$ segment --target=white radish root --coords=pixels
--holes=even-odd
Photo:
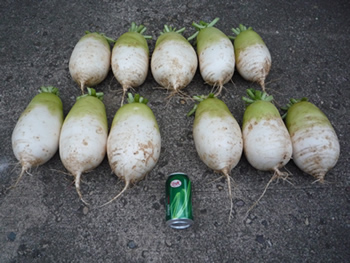
[[[9,188],[16,187],[24,174],[29,172],[32,167],[36,167],[45,163],[51,159],[57,151],[60,132],[63,121],[63,109],[61,100],[58,96],[59,92],[57,88],[51,86],[47,87],[41,87],[40,93],[33,98],[19,118],[13,131],[11,141],[12,139],[12,147],[15,156],[22,166],[20,174],[14,185]]]
[[[196,36],[197,53],[199,61],[199,66],[201,75],[205,82],[217,89],[215,96],[220,95],[224,85],[230,81],[234,73],[235,67],[235,59],[234,48],[232,43],[228,36],[226,36],[223,32],[213,26],[220,20],[217,18],[209,23],[202,21],[199,23],[191,23],[198,30],[195,34],[188,38],[188,40],[194,39]]]
[[[336,133],[331,123],[323,112],[315,105],[307,101],[307,98],[303,98],[299,100],[291,99],[289,104],[285,108],[287,111],[285,121],[292,140],[293,150],[293,161],[302,171],[315,177],[320,183],[324,182],[325,175],[335,166],[339,158],[340,152],[340,144]]]
[[[228,192],[230,200],[230,212],[229,221],[231,218],[233,207],[231,185],[231,179],[230,175],[231,171],[239,162],[243,151],[243,142],[241,130],[237,122],[229,110],[224,102],[214,97],[214,93],[206,97],[195,97],[196,100],[201,101],[195,109],[195,118],[193,126],[193,134],[196,150],[201,160],[210,168],[217,172],[219,172],[227,178],[228,186]]]
[[[255,207],[264,195],[270,183],[276,179],[282,178],[286,180],[288,176],[288,173],[279,171],[290,161],[292,154],[292,143],[287,129],[278,110],[271,102],[273,98],[272,96],[268,96],[267,93],[252,89],[248,89],[247,92],[248,97],[243,97],[243,100],[248,104],[244,112],[242,129],[245,155],[249,163],[256,169],[262,171],[272,171],[274,174],[264,189],[263,193],[255,203],[248,210],[247,214]]]
[[[135,183],[143,179],[155,166],[160,156],[161,144],[161,138],[159,128],[155,117],[152,111],[147,105],[147,100],[137,94],[133,97],[130,92],[128,95],[128,104],[124,104],[116,113],[113,120],[107,143],[107,152],[108,160],[112,170],[119,178],[125,182],[125,186],[117,195],[107,202],[100,206],[101,207],[108,205],[121,196],[129,187],[131,183]]]
[[[247,28],[240,23],[239,28],[232,28],[232,31],[237,35],[234,37],[229,37],[234,39],[234,46],[236,61],[236,66],[237,70],[242,77],[247,80],[253,82],[257,82],[261,87],[264,92],[265,90],[265,80],[269,73],[271,68],[271,56],[269,51],[265,43],[262,39],[251,27]]]
[[[102,34],[96,33],[91,33],[87,31],[85,36],[82,37],[75,46],[72,52],[69,62],[69,71],[71,76],[73,80],[79,84],[82,94],[84,94],[84,89],[87,85],[89,87],[94,86],[102,82],[106,77],[110,69],[111,54],[111,50],[110,45],[108,41],[114,41]]]
[[[157,40],[151,60],[151,68],[152,74],[157,83],[171,92],[168,98],[180,93],[180,90],[185,88],[192,80],[196,72],[198,64],[197,54],[192,46],[181,34],[184,30],[184,28],[176,31],[176,29],[165,25],[164,30]]]
[[[153,38],[150,36],[144,36],[143,34],[147,29],[142,25],[138,26],[133,22],[128,32],[125,33],[117,39],[112,51],[111,64],[113,73],[118,82],[122,85],[123,95],[121,105],[123,105],[125,95],[128,90],[142,85],[147,77],[149,65],[149,50],[147,40]]]
[[[71,109],[66,118],[63,124],[60,138],[59,149],[61,161],[65,167],[74,177],[75,183],[75,187],[80,199],[84,204],[89,205],[83,198],[81,193],[80,186],[81,175],[96,168],[104,159],[106,152],[106,148],[108,128],[105,107],[102,101],[103,97],[103,93],[96,93],[94,89],[88,87],[88,94],[78,97],[76,102]]]

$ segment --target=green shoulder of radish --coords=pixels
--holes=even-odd
[[[117,176],[125,182],[125,187],[113,198],[101,206],[109,204],[118,198],[121,194],[127,190],[131,183],[135,183],[143,179],[155,166],[159,159],[161,148],[161,137],[159,128],[155,117],[152,111],[147,105],[147,100],[137,94],[133,97],[130,92],[128,95],[128,104],[124,104],[116,113],[113,119],[107,143],[107,154],[109,163],[112,170]]]
[[[202,77],[207,84],[218,88],[216,95],[220,94],[224,84],[230,81],[234,73],[235,65],[235,59],[234,48],[232,43],[228,36],[227,36],[220,30],[214,26],[220,18],[216,18],[210,24],[203,21],[199,23],[191,23],[198,30],[195,34],[188,38],[188,40],[196,39],[197,54],[198,56],[200,72]]]
[[[187,86],[192,80],[196,72],[198,64],[197,54],[192,46],[185,37],[182,36],[182,32],[186,29],[182,28],[176,31],[176,28],[168,27],[166,24],[163,31],[156,41],[155,48],[152,55],[151,62],[151,68],[152,74],[157,83],[171,92],[170,97],[177,93],[181,93],[181,90]]]
[[[241,24],[240,24],[238,28],[232,28],[233,33],[237,35],[229,37],[234,40],[234,47],[236,62],[236,66],[237,70],[241,76],[245,79],[249,81],[256,82],[260,85],[263,91],[265,91],[265,80],[270,71],[271,65],[271,56],[269,50],[266,45],[262,39],[251,27],[247,28]]]
[[[20,175],[13,187],[17,185],[24,173],[28,173],[31,168],[44,164],[54,156],[58,149],[60,132],[63,121],[63,109],[61,100],[59,97],[59,92],[57,88],[50,86],[48,87],[41,87],[40,93],[33,98],[19,118],[13,131],[12,136],[12,147],[15,156],[20,163],[22,167]]]
[[[110,43],[114,41],[103,34],[95,32],[92,33],[87,31],[85,35],[82,37],[80,39],[73,49],[69,62],[69,71],[71,76],[74,81],[78,83],[81,89],[82,93],[84,93],[84,89],[87,85],[89,87],[94,86],[102,82],[106,77],[108,73],[110,68],[111,54],[111,50]]]
[[[283,109],[287,110],[285,117],[285,122],[292,140],[293,150],[293,161],[302,171],[315,177],[319,182],[323,183],[326,173],[334,167],[338,160],[340,152],[340,147],[337,135],[331,123],[325,114],[320,109],[305,98],[297,100],[295,99],[291,99],[289,104]]]
[[[82,196],[80,189],[80,181],[82,173],[90,171],[96,168],[103,160],[106,154],[106,147],[108,131],[108,127],[105,106],[102,101],[103,99],[103,93],[97,93],[93,88],[87,88],[88,93],[77,98],[75,103],[69,112],[64,121],[61,132],[59,144],[59,151],[61,160],[64,166],[75,178],[75,187],[81,201],[86,204],[88,203],[82,198]]]
[[[240,161],[243,149],[243,142],[241,130],[239,125],[225,103],[221,100],[215,97],[213,93],[207,96],[197,96],[193,98],[199,102],[195,109],[195,117],[193,125],[193,134],[195,146],[200,159],[210,168],[217,172],[222,173],[227,178],[229,197],[230,197],[231,205],[230,215],[231,217],[232,207],[231,178],[230,175],[231,171]]]
[[[288,173],[279,171],[290,161],[292,154],[292,144],[290,136],[286,127],[278,110],[271,102],[274,98],[268,95],[264,92],[252,89],[248,89],[247,92],[248,97],[243,97],[243,99],[247,105],[243,117],[242,129],[243,137],[244,153],[249,163],[256,169],[262,171],[272,171],[274,174],[269,181],[263,193],[260,197],[248,211],[247,213],[258,203],[263,196],[267,188],[272,181],[278,178],[287,178]]]
[[[147,77],[149,66],[149,49],[147,39],[151,39],[153,37],[143,35],[147,28],[142,25],[137,26],[133,21],[128,32],[121,35],[117,40],[112,50],[111,65],[113,73],[117,80],[121,85],[123,89],[122,105],[123,105],[125,94],[128,89],[137,87],[142,85]]]

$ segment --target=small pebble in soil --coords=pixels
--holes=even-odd
[[[9,241],[13,242],[16,238],[16,233],[12,232],[8,233],[7,237]]]
[[[127,245],[130,249],[135,249],[136,247],[136,245],[134,241],[132,240],[130,240]]]
[[[83,209],[83,214],[86,215],[89,211],[89,209],[86,205]]]
[[[259,243],[262,244],[265,242],[264,236],[262,235],[257,235],[255,240]]]
[[[246,203],[242,200],[237,200],[236,203],[237,206],[240,207],[244,206],[245,204]]]

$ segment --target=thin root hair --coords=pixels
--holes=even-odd
[[[230,203],[230,209],[228,222],[230,222],[232,217],[233,205],[232,195],[231,184],[232,182],[236,187],[236,184],[232,177],[229,174],[227,169],[223,169],[222,171],[214,171],[216,172],[220,172],[221,175],[215,179],[207,183],[212,183],[216,181],[222,179],[220,178],[224,178],[227,180],[228,192]]]
[[[11,174],[17,169],[20,164],[19,160],[18,162],[16,162],[12,164],[9,165],[14,165],[13,169],[10,171]]]
[[[124,99],[127,91],[130,90],[133,92],[135,92],[134,88],[131,86],[123,86],[122,89],[122,93],[121,106],[125,105],[124,104]]]
[[[80,87],[82,94],[83,95],[84,95],[85,83],[83,82],[80,83]]]
[[[265,82],[265,87],[266,89],[270,89],[271,88],[266,88],[266,86],[270,84],[278,81],[282,79],[282,77],[278,77],[280,78],[277,78],[270,80],[267,82]]]
[[[284,96],[286,95],[282,92],[275,89],[265,87],[268,85],[274,82],[276,82],[282,79],[282,77],[278,78],[277,78],[269,81],[264,84],[266,92],[268,95],[273,94],[278,94],[282,96]],[[274,98],[273,103],[277,105],[277,107],[281,108],[284,105],[279,104]],[[271,93],[268,93],[267,90],[271,91]]]
[[[229,222],[231,221],[233,208],[233,202],[231,186],[231,179],[232,179],[229,174],[227,169],[224,169],[222,172],[225,177],[226,177],[227,181],[228,191],[230,203],[230,209],[228,221]]]
[[[6,190],[9,190],[15,188],[18,184],[22,178],[24,174],[25,173],[32,176],[33,175],[29,172],[30,168],[31,167],[22,166],[21,171],[15,183],[15,184],[12,185],[7,188]]]
[[[75,177],[74,183],[75,185],[76,190],[80,199],[85,205],[89,206],[89,202],[88,204],[83,198],[80,188],[80,183],[81,173],[78,173]]]
[[[61,173],[65,175],[73,176],[71,173],[56,169],[51,168],[50,170],[54,172],[57,172]]]
[[[217,97],[221,95],[222,91],[223,90],[227,91],[227,90],[221,82],[217,83],[216,83],[213,85],[211,93],[214,93],[214,96]]]
[[[219,180],[222,178],[226,178],[225,177],[222,173],[220,176],[208,182],[208,184],[210,184]]]
[[[290,178],[291,177],[289,176],[293,174],[291,173],[284,167],[284,168],[286,171],[287,172],[282,172],[278,169],[277,168],[274,170],[274,174],[277,174],[276,181],[277,184],[281,178],[282,180],[287,182],[288,183],[293,186],[296,186],[291,182]]]
[[[167,107],[169,106],[171,99],[175,97],[175,96],[179,96],[180,98],[185,100],[185,101],[189,100],[193,100],[193,98],[185,92],[180,89],[172,89],[170,93],[165,99],[167,101],[166,106]]]
[[[335,182],[332,182],[324,179],[324,177],[320,177],[322,178],[318,178],[311,183],[314,184],[318,182],[322,184],[335,184]]]
[[[258,204],[265,194],[267,190],[271,183],[275,180],[282,179],[292,184],[287,178],[288,178],[289,174],[286,172],[282,172],[277,168],[274,169],[274,173],[273,175],[266,185],[261,195],[260,196],[247,211],[246,214],[245,218],[247,218],[251,210]]]
[[[220,173],[220,176],[208,182],[208,184],[210,184],[219,180],[223,178],[227,179],[226,175],[219,171],[215,171],[216,173]],[[237,184],[234,179],[230,176],[229,177],[229,178],[233,184],[235,188],[236,186],[237,188]]]
[[[108,91],[111,92],[116,93],[121,91],[117,89],[115,90],[114,91],[111,87],[112,80],[113,81],[115,78],[114,74],[110,81],[108,85]]]
[[[267,93],[265,87],[265,81],[263,78],[262,80],[258,80],[257,83],[261,86],[262,90],[262,91]]]
[[[168,89],[162,86],[155,86],[157,87],[152,87],[152,89],[159,90],[165,90],[170,91]]]
[[[234,87],[235,90],[237,90],[237,86],[235,82],[234,82],[232,78],[231,77],[230,81]],[[224,87],[225,89],[226,91],[226,87]]]
[[[100,208],[101,208],[111,203],[118,198],[129,188],[130,182],[131,181],[125,181],[125,185],[124,187],[117,195],[107,202],[97,207]]]
[[[246,214],[245,218],[247,218],[251,210],[258,204],[265,194],[267,190],[267,189],[272,182],[277,178],[277,174],[274,174],[269,181],[265,187],[264,190],[260,196],[247,211]]]

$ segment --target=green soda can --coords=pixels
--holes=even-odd
[[[191,188],[191,182],[189,178],[185,173],[177,172],[169,175],[166,182],[166,221],[169,226],[175,229],[183,229],[188,227],[193,224],[192,206],[191,197],[192,199]]]

